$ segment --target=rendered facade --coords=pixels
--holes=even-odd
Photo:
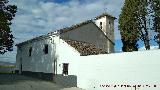
[[[17,46],[16,65],[16,70],[19,71],[19,74],[29,75],[49,80],[53,80],[57,82],[62,83],[63,81],[63,85],[68,86],[77,86],[77,79],[76,72],[74,75],[74,69],[73,71],[69,70],[73,67],[72,65],[72,61],[85,56],[114,53],[114,21],[116,18],[106,13],[101,14],[103,15],[98,16],[94,19],[92,20],[88,20],[78,24],[52,32],[48,33],[47,35],[43,35],[23,42],[16,45]]]

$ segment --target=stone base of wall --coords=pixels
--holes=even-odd
[[[53,81],[57,84],[61,85],[65,87],[77,87],[77,76],[73,75],[69,75],[65,76],[61,74],[57,74],[56,76],[55,74]]]
[[[61,85],[65,87],[76,87],[77,85],[77,76],[73,75],[69,75],[65,76],[61,74],[58,74],[54,75],[53,73],[49,73],[37,72],[26,71],[22,71],[22,75],[30,76],[31,77],[37,78],[49,81],[52,81],[57,84]]]
[[[22,75],[25,75],[37,78],[45,80],[53,81],[53,73],[49,73],[37,72],[26,71],[22,71]]]

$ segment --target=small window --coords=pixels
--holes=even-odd
[[[100,22],[100,25],[102,25],[102,22]]]
[[[112,26],[111,22],[109,20],[109,28],[113,27]]]
[[[70,64],[66,63],[63,63],[63,73],[61,74],[66,75],[68,75],[68,65]]]
[[[100,29],[102,29],[102,22],[100,22]]]
[[[29,57],[31,57],[32,51],[32,47],[30,47],[29,50]]]
[[[44,53],[47,54],[48,54],[48,44],[46,44],[44,48]]]

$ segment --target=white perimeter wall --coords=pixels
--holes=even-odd
[[[89,90],[160,90],[160,50],[153,50],[149,51],[143,51],[135,52],[123,53],[109,54],[101,55],[81,56],[77,56],[77,58],[71,58],[65,59],[70,61],[64,61],[69,63],[69,75],[76,75],[77,77],[77,86],[81,88],[83,88]],[[132,87],[119,86],[118,85],[128,85],[132,86]],[[110,87],[106,87],[106,85],[111,85]],[[137,85],[136,88],[132,85]],[[139,87],[138,89],[138,85],[142,85]],[[114,88],[115,84],[117,86]],[[63,60],[60,62],[63,63]],[[153,86],[156,85],[156,87]]]
[[[72,47],[65,42],[64,40],[60,39],[60,43],[58,45],[57,43],[58,52],[57,50],[59,57],[58,55],[57,66],[57,74],[62,74],[63,68],[63,63],[69,63],[69,72],[68,70],[69,75],[73,75],[77,74],[75,73],[77,69],[78,68],[74,68],[78,65],[74,63],[75,61],[80,60],[80,53]]]

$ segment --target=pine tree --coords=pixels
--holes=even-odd
[[[123,6],[122,11],[119,17],[119,28],[120,32],[123,45],[122,50],[126,52],[133,51],[137,51],[138,49],[138,47],[137,42],[139,38],[138,29],[138,22],[137,24],[134,12],[136,12],[137,0],[125,0],[124,7]]]
[[[144,43],[146,50],[148,50],[150,49],[150,45],[149,40],[150,42],[149,33],[149,32],[152,28],[152,24],[150,22],[153,20],[149,18],[151,17],[151,13],[153,13],[154,12],[150,12],[149,1],[147,0],[125,0],[125,3],[121,13],[119,17],[119,29],[121,33],[122,43],[123,43],[123,47],[122,47],[123,51],[136,51],[138,50],[138,46],[137,42],[138,40],[142,40]],[[124,50],[123,48],[127,48],[126,47],[130,49],[128,50]]]

